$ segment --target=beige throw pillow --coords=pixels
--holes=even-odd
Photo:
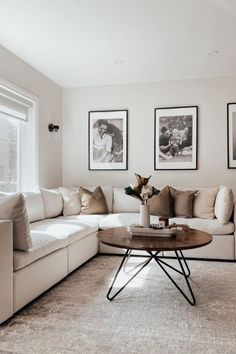
[[[173,210],[174,216],[179,217],[192,218],[193,216],[193,199],[194,193],[197,191],[190,191],[192,190],[187,191],[183,191],[177,190],[170,186],[170,191],[172,199]]]
[[[210,188],[210,189],[198,191],[194,194],[193,209],[193,216],[198,218],[209,219],[214,219],[215,215],[214,214],[214,208],[216,197],[218,192],[218,188]]]
[[[22,193],[16,193],[16,194],[4,196],[0,196],[0,220],[12,220],[13,224],[13,248],[16,250],[21,250],[26,251],[32,248],[32,240],[31,240],[29,224],[28,217],[26,210],[24,197]]]
[[[215,201],[215,215],[221,224],[225,224],[228,223],[233,211],[234,201],[234,196],[231,188],[221,185]]]
[[[149,204],[150,214],[160,216],[172,217],[173,216],[172,203],[171,195],[170,193],[169,186],[167,186],[162,189],[158,195],[154,195],[153,197],[149,199]]]
[[[73,189],[71,188],[59,187],[59,192],[61,193],[63,200],[63,215],[66,216],[76,215],[80,214],[81,206],[79,191],[80,190]]]
[[[106,214],[108,213],[108,209],[104,194],[100,186],[99,186],[92,192],[84,188],[80,187],[81,208],[81,210],[80,214],[90,215],[91,214]]]
[[[108,209],[108,213],[111,213],[113,210],[113,187],[111,186],[101,186],[101,188],[105,197],[105,198],[107,205]],[[90,191],[95,192],[93,191],[97,188],[93,186],[85,186],[82,188],[84,188]]]

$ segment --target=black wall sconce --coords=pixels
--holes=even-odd
[[[48,125],[48,130],[51,132],[58,132],[59,128],[59,125],[55,125],[51,123]]]

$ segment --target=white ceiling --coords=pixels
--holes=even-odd
[[[227,75],[236,75],[236,0],[0,0],[0,44],[25,61],[62,87],[72,87],[166,80]],[[219,55],[211,57],[208,53],[213,50],[219,50]],[[118,60],[123,60],[123,64],[114,64]]]

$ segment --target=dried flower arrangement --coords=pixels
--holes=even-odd
[[[149,199],[154,195],[158,195],[160,192],[160,190],[157,190],[155,187],[148,185],[148,183],[151,177],[150,175],[147,179],[146,177],[141,177],[139,174],[135,173],[135,175],[137,179],[137,184],[135,185],[130,184],[130,186],[125,188],[125,193],[140,200],[142,205],[143,204],[144,205],[148,204],[148,199]]]

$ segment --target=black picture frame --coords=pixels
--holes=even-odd
[[[232,102],[231,103],[227,103],[227,168],[230,169],[235,169],[236,167],[236,103]]]
[[[101,110],[97,111],[88,111],[88,170],[101,171],[128,170],[128,110]]]
[[[180,106],[178,107],[159,107],[154,109],[154,170],[198,170],[198,106]]]

